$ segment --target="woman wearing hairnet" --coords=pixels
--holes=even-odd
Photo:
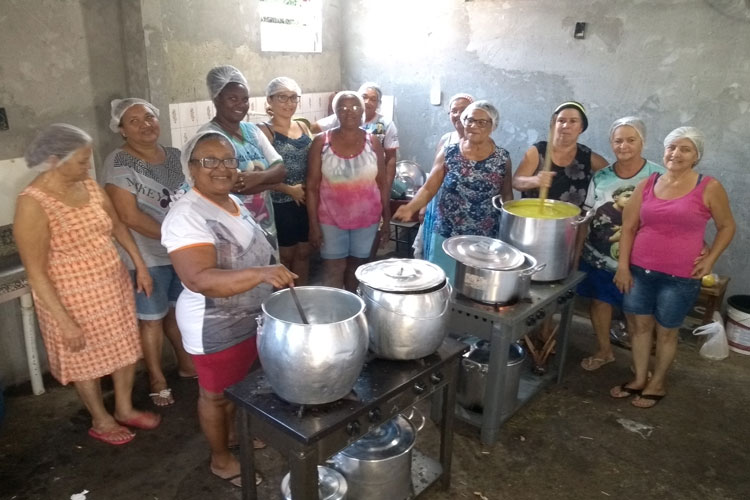
[[[586,210],[593,208],[595,212],[583,248],[580,270],[587,273],[586,279],[579,285],[577,291],[579,295],[590,298],[590,318],[598,343],[597,352],[581,361],[582,368],[588,371],[596,370],[615,360],[610,341],[610,326],[612,319],[613,307],[622,308],[622,294],[613,283],[619,252],[623,210],[638,183],[656,172],[664,173],[664,168],[643,158],[642,153],[646,135],[645,124],[637,117],[629,116],[615,120],[610,129],[610,144],[617,160],[593,175],[584,204]]]
[[[92,418],[92,425],[88,432],[91,437],[113,445],[122,445],[132,440],[135,434],[128,428],[154,429],[162,420],[156,414],[134,410],[131,397],[136,362],[141,356],[141,347],[135,315],[133,285],[113,243],[113,237],[126,251],[134,264],[137,290],[149,295],[152,288],[152,281],[145,263],[128,229],[119,219],[107,196],[89,176],[92,153],[92,140],[84,131],[70,125],[56,123],[46,128],[32,141],[25,154],[27,165],[42,172],[19,194],[14,222],[14,235],[32,290],[52,375],[63,384],[72,382]],[[115,412],[111,415],[104,406],[99,378],[111,374],[114,384]]]
[[[452,283],[455,275],[455,261],[443,251],[442,242],[449,237],[459,235],[477,235],[495,237],[498,230],[498,220],[491,201],[492,197],[499,194],[504,201],[513,200],[510,178],[512,166],[509,154],[506,150],[496,145],[490,135],[498,127],[499,113],[489,101],[481,100],[470,104],[461,114],[465,136],[458,143],[446,146],[439,152],[426,182],[409,203],[400,207],[394,214],[393,219],[409,220],[438,193],[437,212],[432,234],[425,234],[425,239],[431,238],[430,253],[424,257],[441,266]]]
[[[308,154],[312,142],[310,130],[304,122],[292,120],[302,93],[298,84],[289,77],[278,77],[270,81],[266,89],[266,105],[271,117],[270,121],[264,123],[260,128],[276,150],[282,156],[286,171],[286,177],[283,182],[277,185],[271,193],[278,236],[281,263],[299,276],[297,285],[307,285],[309,269],[310,246],[308,240],[309,227],[305,196],[305,184]]]
[[[229,65],[213,67],[207,74],[206,81],[210,96],[216,108],[216,116],[208,123],[201,127],[199,131],[217,131],[229,137],[237,151],[237,156],[240,161],[240,172],[233,190],[263,229],[276,236],[272,200],[268,191],[284,180],[286,173],[282,158],[255,124],[245,121],[249,108],[249,92],[246,79],[238,69]]]
[[[171,197],[184,181],[179,159],[180,151],[175,148],[161,146],[158,142],[160,133],[159,110],[149,102],[136,98],[114,99],[111,103],[110,129],[122,136],[125,142],[105,159],[105,188],[120,218],[129,229],[147,265],[155,287],[149,297],[142,293],[136,294],[136,311],[139,322],[145,365],[149,376],[150,396],[155,406],[173,405],[174,399],[161,367],[163,339],[165,333],[174,349],[178,364],[178,374],[183,377],[194,377],[195,371],[190,356],[185,352],[174,315],[174,305],[183,288],[161,243],[161,224],[168,211]],[[133,266],[126,254],[122,258],[132,272]]]
[[[726,192],[717,180],[699,173],[694,169],[703,155],[704,135],[695,127],[681,127],[672,131],[664,140],[664,174],[655,173],[639,183],[624,210],[618,265],[613,282],[624,295],[623,309],[634,328],[631,334],[632,352],[635,375],[633,379],[611,389],[610,395],[615,398],[626,398],[635,394],[632,405],[641,408],[651,408],[666,395],[666,375],[676,355],[678,329],[699,295],[701,278],[710,272],[715,262],[731,241],[735,232],[735,224]],[[711,218],[715,222],[716,234],[707,252],[702,252],[706,225]],[[655,330],[656,334],[656,351],[653,375],[648,379],[648,366]]]

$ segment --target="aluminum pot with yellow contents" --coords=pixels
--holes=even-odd
[[[492,198],[493,206],[501,213],[499,224],[499,239],[534,257],[539,264],[546,264],[545,268],[532,276],[532,281],[554,281],[564,279],[572,272],[575,257],[577,233],[594,216],[594,210],[589,210],[584,217],[580,215],[581,210],[577,206],[570,203],[554,200],[524,199],[504,202],[499,195]]]

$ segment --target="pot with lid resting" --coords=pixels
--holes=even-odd
[[[347,496],[348,486],[346,480],[342,474],[332,468],[318,465],[318,498],[321,500],[346,500]],[[281,484],[281,489],[282,497],[286,500],[292,500],[290,481],[290,472],[283,477]]]
[[[539,199],[529,198],[504,202],[499,195],[492,198],[493,206],[501,213],[499,224],[499,239],[534,257],[541,264],[546,264],[546,268],[542,271],[535,273],[532,279],[536,281],[554,281],[566,278],[572,270],[575,258],[577,236],[581,227],[593,217],[594,211],[590,210],[582,218],[580,208],[570,203],[548,199],[543,202]]]
[[[451,288],[441,267],[426,261],[415,259],[387,259],[362,265],[356,270],[355,274],[360,283],[357,291],[365,303],[369,330],[370,350],[380,358],[398,360],[409,360],[421,358],[435,352],[446,336],[449,317],[448,310]]]
[[[299,312],[288,289],[275,292],[263,302],[257,337],[258,353],[266,377],[275,393],[284,400],[296,404],[322,404],[335,401],[347,395],[352,389],[363,367],[367,351],[368,332],[364,301],[355,294],[341,289],[315,286],[303,286],[295,289],[310,324],[302,324]]]
[[[538,264],[532,256],[522,252],[502,241],[483,236],[473,235],[463,235],[449,238],[442,243],[445,253],[456,260],[456,269],[454,281],[456,291],[471,299],[488,304],[505,304],[514,302],[528,295],[531,277],[545,268],[544,264]]]

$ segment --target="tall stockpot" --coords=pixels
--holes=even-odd
[[[289,289],[279,290],[263,302],[257,337],[259,357],[266,377],[275,393],[284,400],[296,404],[324,404],[340,399],[351,391],[363,367],[367,353],[368,333],[364,301],[357,295],[341,289],[315,286],[295,287],[297,294],[310,324],[302,323]]]
[[[359,281],[358,292],[366,304],[366,315],[368,321],[370,348],[379,358],[398,360],[409,360],[421,358],[435,352],[447,334],[451,288],[442,269],[436,265],[423,260],[413,259],[387,259],[362,265],[354,273]]]
[[[585,216],[581,216],[579,207],[570,203],[548,199],[542,204],[541,200],[530,198],[503,202],[499,195],[492,198],[493,207],[501,213],[499,223],[499,239],[533,256],[539,264],[546,264],[545,268],[533,275],[532,281],[553,281],[566,278],[573,269],[575,257],[577,236],[582,225],[588,222],[595,213],[591,209]]]
[[[348,486],[346,480],[341,473],[329,467],[318,465],[318,496],[319,500],[346,500],[347,496]],[[280,486],[283,500],[292,500],[290,480],[290,473],[287,473],[283,478]]]

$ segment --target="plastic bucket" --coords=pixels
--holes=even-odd
[[[729,348],[733,351],[741,354],[750,355],[750,295],[737,295],[729,297],[727,306],[728,318],[726,324],[726,331]]]

